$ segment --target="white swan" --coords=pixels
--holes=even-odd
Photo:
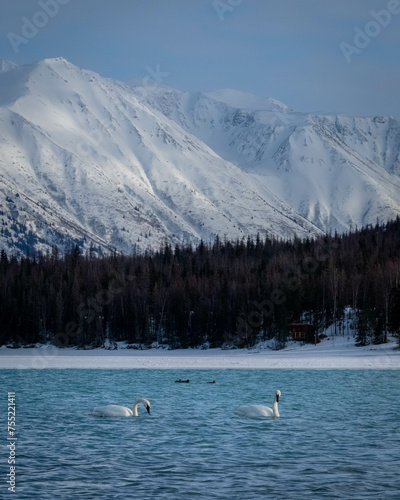
[[[137,408],[140,403],[144,405],[149,415],[150,413],[150,402],[146,399],[137,399],[133,405],[132,410],[126,407],[115,405],[110,405],[95,407],[92,412],[92,415],[101,416],[111,417],[134,416],[138,416],[138,412]]]
[[[236,412],[239,416],[246,417],[279,417],[278,404],[281,393],[278,389],[275,394],[274,399],[273,410],[269,407],[261,405],[257,405],[253,404],[243,405],[237,408]]]

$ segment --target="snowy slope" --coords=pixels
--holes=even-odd
[[[391,117],[359,118],[355,117],[296,113],[275,99],[262,99],[233,90],[223,90],[206,94],[185,93],[161,87],[149,89],[137,86],[136,91],[144,101],[151,104],[188,131],[200,138],[222,157],[243,169],[263,187],[272,191],[277,198],[288,204],[299,214],[324,231],[335,230],[344,231],[350,228],[393,218],[399,213],[400,161],[400,123]]]
[[[107,251],[114,249],[129,253],[137,248],[158,247],[166,241],[173,243],[214,239],[215,235],[239,238],[259,232],[285,237],[315,235],[332,228],[341,230],[357,225],[393,218],[400,210],[400,126],[391,118],[355,118],[305,115],[293,112],[280,102],[228,90],[206,94],[185,93],[162,87],[133,87],[78,68],[61,57],[19,67],[5,61],[0,64],[0,247],[10,251],[45,250],[54,245],[67,249],[74,243]]]

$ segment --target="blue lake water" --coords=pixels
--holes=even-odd
[[[400,371],[390,371],[197,370],[0,370],[1,401],[0,406],[1,435],[0,498],[33,499],[237,499],[400,499]],[[17,433],[16,468],[16,494],[7,492],[7,391],[16,391],[16,427]],[[141,405],[138,418],[105,418],[90,416],[93,407],[111,403],[132,407],[132,402],[141,396],[151,401],[151,417]],[[233,410],[242,403],[258,403],[272,406],[275,389],[281,389],[280,419],[246,419],[238,417]],[[191,379],[189,384],[174,384],[176,378]]]

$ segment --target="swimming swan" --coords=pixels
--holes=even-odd
[[[278,404],[281,394],[280,390],[277,390],[274,397],[274,401],[273,410],[269,407],[261,405],[250,404],[241,406],[237,408],[236,412],[239,416],[246,417],[279,417]]]
[[[111,405],[96,407],[92,410],[92,415],[101,416],[111,417],[134,416],[138,416],[137,406],[141,403],[144,405],[149,415],[150,413],[150,402],[145,399],[137,399],[133,405],[133,409],[132,410],[126,407],[115,405]]]

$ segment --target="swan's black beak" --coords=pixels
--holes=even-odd
[[[279,402],[279,394],[276,394],[276,401]]]
[[[150,406],[148,405],[147,404],[146,409],[147,411],[150,416]]]

